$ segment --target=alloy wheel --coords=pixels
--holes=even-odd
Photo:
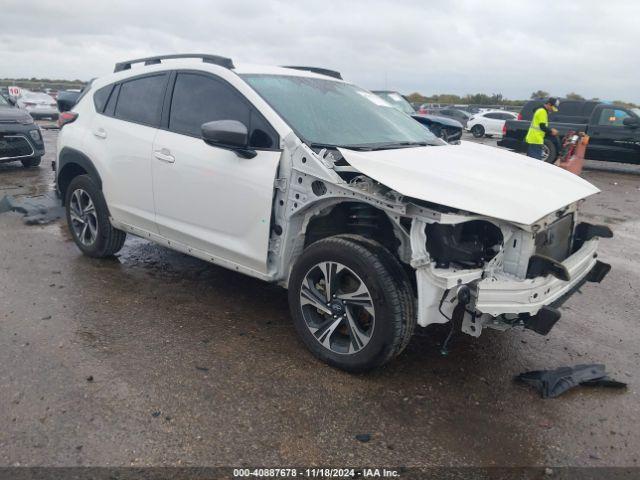
[[[343,354],[355,354],[364,348],[370,341],[375,327],[375,313],[372,296],[363,280],[352,270],[340,263],[327,261],[315,265],[305,275],[300,292],[300,303],[303,317],[307,327],[316,340],[325,348],[334,353]]]
[[[92,245],[96,240],[98,233],[98,222],[97,215],[94,204],[89,194],[84,189],[76,189],[71,196],[69,206],[69,212],[71,221],[71,225],[76,237],[83,245],[88,246]]]

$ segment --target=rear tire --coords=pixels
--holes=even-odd
[[[289,283],[289,303],[296,330],[306,346],[316,357],[332,366],[351,372],[362,372],[381,366],[400,353],[409,342],[416,322],[415,307],[412,290],[406,274],[396,259],[380,244],[355,235],[340,235],[319,240],[307,247],[293,267]]]
[[[34,157],[30,158],[21,160],[23,167],[28,168],[39,166],[41,162],[41,157]]]
[[[470,130],[472,134],[475,138],[480,138],[484,136],[485,134],[485,130],[483,126],[478,124],[476,124]]]
[[[101,191],[89,175],[78,175],[71,181],[66,191],[65,202],[67,222],[75,243],[84,254],[91,257],[100,258],[111,256],[121,250],[126,238],[126,233],[113,227],[110,223],[108,209],[103,195]]]
[[[557,157],[557,149],[555,143],[551,140],[545,138],[543,146],[543,156],[542,160],[548,163],[554,163]]]

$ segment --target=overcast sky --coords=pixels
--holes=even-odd
[[[640,59],[640,1],[628,0],[481,1],[459,0],[332,1],[282,0],[172,0],[2,0],[0,11],[0,77],[41,77],[85,80],[111,72],[116,61],[155,54],[183,52],[208,52],[230,57],[238,63],[315,65],[340,70],[346,79],[369,89],[388,88],[406,93],[501,93],[509,98],[527,98],[533,90],[542,89],[561,96],[573,90],[585,96],[640,102]]]

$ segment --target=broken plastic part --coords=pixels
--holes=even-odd
[[[609,272],[611,269],[611,265],[598,260],[592,269],[588,274],[587,279],[590,282],[600,283]]]
[[[615,388],[627,388],[625,383],[616,381],[608,377],[603,364],[593,364],[587,365],[584,364],[573,367],[563,367],[553,370],[544,370],[525,372],[515,377],[515,380],[521,382],[534,386],[540,393],[543,398],[555,398],[570,389],[578,385],[595,386],[601,386]]]
[[[544,336],[548,334],[559,319],[560,319],[561,315],[559,311],[546,305],[539,310],[537,314],[532,316],[528,315],[524,315],[523,321],[524,327]]]
[[[552,258],[543,255],[535,254],[530,257],[527,273],[527,278],[534,278],[551,274],[555,277],[566,282],[570,280],[570,275],[566,267],[560,262]]]

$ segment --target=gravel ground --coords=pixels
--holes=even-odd
[[[640,449],[638,380],[640,376],[640,335],[638,327],[640,268],[640,168],[591,163],[584,176],[603,190],[585,203],[585,217],[611,226],[616,237],[602,242],[601,258],[614,267],[602,285],[587,284],[563,309],[563,318],[546,338],[529,331],[487,332],[477,339],[457,334],[448,357],[439,356],[439,345],[449,331],[445,328],[420,328],[405,353],[389,365],[370,374],[354,376],[333,369],[315,360],[295,338],[284,290],[131,237],[119,256],[108,261],[83,257],[71,241],[66,225],[60,221],[44,226],[25,226],[17,213],[0,216],[0,465],[213,466],[245,465],[530,466],[637,466]],[[512,383],[518,372],[591,362],[605,363],[611,375],[630,384],[627,392],[578,388],[554,400],[543,400],[529,387]],[[48,153],[41,168],[26,170],[17,164],[0,164],[0,194],[38,196],[52,189],[53,177],[49,167],[53,155],[56,131],[45,131]],[[357,441],[357,434],[370,434],[369,442]]]

